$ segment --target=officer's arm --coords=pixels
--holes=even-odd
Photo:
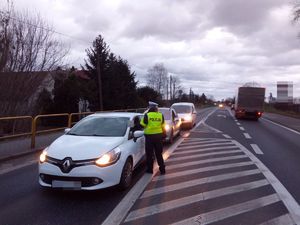
[[[146,127],[148,123],[148,117],[146,113],[143,118],[141,120],[140,124],[144,127]]]

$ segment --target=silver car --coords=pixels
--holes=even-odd
[[[159,108],[159,110],[164,116],[165,122],[165,126],[166,136],[165,141],[169,143],[172,143],[174,139],[174,137],[178,136],[180,133],[181,125],[181,121],[178,116],[175,110],[171,108]]]

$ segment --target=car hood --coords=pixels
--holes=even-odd
[[[191,113],[178,113],[178,117],[180,118],[184,118],[186,116],[191,115]]]
[[[70,157],[74,160],[80,160],[97,158],[120,145],[124,141],[124,137],[103,137],[83,136],[63,135],[54,141],[49,147],[47,151],[49,156],[58,159],[63,159],[66,157]]]

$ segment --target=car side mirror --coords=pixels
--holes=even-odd
[[[71,129],[72,128],[66,128],[64,131],[64,133],[68,133]]]
[[[136,131],[133,133],[134,141],[135,143],[136,141],[136,140],[144,135],[144,131]]]

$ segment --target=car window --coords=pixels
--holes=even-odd
[[[170,114],[170,110],[168,109],[159,109],[159,110],[163,115],[165,120],[170,120],[171,118]]]
[[[172,108],[174,108],[177,113],[191,113],[192,111],[192,106],[186,105],[173,105]]]
[[[125,135],[128,125],[129,118],[127,117],[87,117],[76,124],[67,134],[68,135],[89,136],[99,136],[116,137],[120,137]]]

